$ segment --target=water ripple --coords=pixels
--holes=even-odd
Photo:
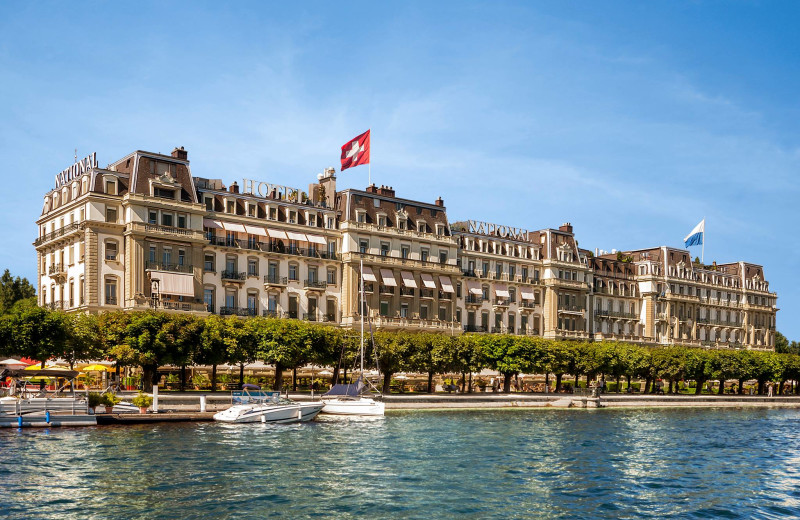
[[[246,518],[250,517],[421,518],[595,518],[601,516],[616,518],[783,518],[800,516],[800,412],[789,410],[512,410],[394,413],[380,420],[328,420],[299,425],[160,424],[130,427],[0,431],[0,479],[4,484],[0,507],[6,518]]]

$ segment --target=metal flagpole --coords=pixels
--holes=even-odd
[[[704,247],[706,239],[705,224],[705,218],[704,216],[703,223],[703,236],[701,254],[701,262],[704,266]]]
[[[361,374],[363,377],[364,357],[364,313],[365,309],[364,300],[364,291],[363,268],[363,259],[361,259],[360,264],[360,269],[361,273],[360,280],[360,302],[361,308],[359,313],[361,317],[361,331],[360,346],[361,368]]]

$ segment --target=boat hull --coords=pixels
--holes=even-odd
[[[214,420],[231,423],[256,423],[261,422],[279,424],[310,421],[316,417],[323,407],[323,403],[295,403],[286,405],[264,404],[252,404],[236,405],[214,415]]]
[[[334,398],[329,399],[323,399],[324,406],[321,413],[331,415],[358,416],[381,416],[385,415],[385,403],[369,398],[350,399]]]

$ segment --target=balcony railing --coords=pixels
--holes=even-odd
[[[390,286],[381,284],[380,286],[379,284],[379,292],[382,294],[394,294],[395,292],[395,286]]]
[[[150,300],[149,303],[150,308],[166,310],[174,310],[187,312],[194,311],[204,311],[213,312],[213,305],[211,310],[207,305],[203,303],[181,302],[177,301],[166,301],[162,300],[158,301],[154,300]]]
[[[315,313],[303,313],[303,320],[306,321],[316,322],[320,320],[318,320],[318,315]]]
[[[385,256],[377,254],[354,252],[343,254],[344,261],[353,261],[361,259],[370,262],[411,267],[419,267],[419,268],[443,271],[454,274],[458,274],[460,270],[457,265],[451,264],[441,264],[438,259],[428,260],[411,259],[392,256]]]
[[[223,270],[221,273],[221,278],[224,280],[229,280],[242,281],[246,279],[246,272],[240,272],[233,270]]]
[[[495,298],[493,301],[493,305],[498,306],[509,306],[512,302],[513,304],[513,300],[509,298]]]
[[[264,283],[270,285],[287,285],[288,282],[287,277],[281,277],[275,274],[268,274],[264,276]]]
[[[420,297],[423,298],[434,298],[434,289],[423,288],[421,289],[420,290]]]
[[[222,306],[219,311],[219,315],[224,315],[247,316],[256,316],[256,309],[252,308],[233,306]]]
[[[270,253],[283,254],[331,260],[336,260],[339,255],[335,252],[313,248],[304,248],[288,245],[284,245],[283,242],[259,242],[247,239],[236,239],[223,236],[207,235],[206,238],[210,245],[258,251]]]
[[[65,267],[61,264],[51,264],[48,270],[48,275],[51,276],[55,274],[62,273],[66,271]]]
[[[118,300],[116,297],[106,296],[105,300],[105,304],[108,305],[116,305],[118,304]]]
[[[521,308],[534,308],[536,304],[535,300],[530,300],[522,299],[519,304]]]
[[[50,303],[45,303],[43,306],[52,310],[63,309],[64,309],[65,303],[62,299],[57,301],[49,302]]]
[[[413,297],[415,294],[415,290],[414,288],[406,287],[401,287],[400,290],[400,295],[402,296]]]
[[[43,235],[35,240],[34,245],[37,246],[41,244],[49,241],[69,234],[75,231],[82,230],[86,223],[72,223],[74,224],[69,224],[59,229]]]
[[[463,329],[464,329],[465,332],[486,332],[486,328],[485,326],[473,325],[464,325]]]
[[[483,299],[482,296],[475,295],[471,294],[468,294],[465,299],[466,304],[474,304],[479,305],[483,303]]]
[[[314,289],[323,290],[327,288],[327,281],[311,280],[306,279],[304,282],[304,287],[307,289]]]
[[[491,329],[491,333],[495,334],[499,334],[504,332],[502,327],[493,326]]]
[[[146,261],[145,266],[146,270],[151,270],[164,271],[186,273],[193,273],[193,265],[168,264],[157,262]]]
[[[575,312],[583,312],[586,310],[585,307],[577,305],[565,305],[561,304],[563,305],[558,305],[558,311]]]
[[[262,316],[270,318],[280,318],[284,315],[281,311],[275,310],[268,310],[266,309],[262,311]]]
[[[337,321],[336,316],[335,314],[323,314],[322,316],[322,320],[320,321],[327,322],[335,322]]]

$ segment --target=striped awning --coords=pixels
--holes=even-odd
[[[402,282],[405,287],[412,288],[417,288],[417,284],[412,273],[407,271],[401,271]]]
[[[245,229],[247,233],[251,235],[268,236],[266,231],[264,227],[245,225]]]
[[[392,271],[388,269],[381,269],[380,271],[382,280],[384,285],[393,287],[397,285],[397,284]]]
[[[220,221],[211,219],[203,219],[203,225],[205,228],[218,229],[223,229],[222,223]]]
[[[289,240],[308,242],[308,238],[305,234],[288,231],[287,233]]]
[[[159,293],[164,294],[194,297],[194,278],[192,274],[157,271],[152,271],[150,277],[152,281],[158,280]]]
[[[499,284],[494,287],[495,293],[496,296],[502,298],[508,298],[510,297],[508,289],[506,285],[501,285]]]
[[[481,296],[482,294],[482,290],[479,282],[475,281],[468,281],[467,284],[468,282],[469,293],[475,295]]]
[[[364,267],[363,270],[363,277],[364,281],[375,282],[377,282],[377,279],[375,275],[370,267]]]
[[[521,287],[520,290],[520,294],[522,299],[529,300],[534,300],[534,293],[532,288],[526,287]]]
[[[421,277],[423,284],[426,288],[435,289],[436,289],[436,284],[432,276],[432,275],[425,273],[421,273]]]
[[[277,230],[272,228],[268,228],[268,234],[270,238],[286,240],[288,240],[288,236],[287,236],[286,232],[285,232],[281,230]]]
[[[246,233],[245,226],[239,223],[221,222],[225,230],[231,232]]]
[[[321,236],[318,235],[306,234],[309,243],[315,243],[321,245],[327,245],[327,242],[325,238]]]
[[[439,278],[443,293],[444,292],[451,293],[455,292],[451,281],[449,277],[445,276],[440,276]]]

